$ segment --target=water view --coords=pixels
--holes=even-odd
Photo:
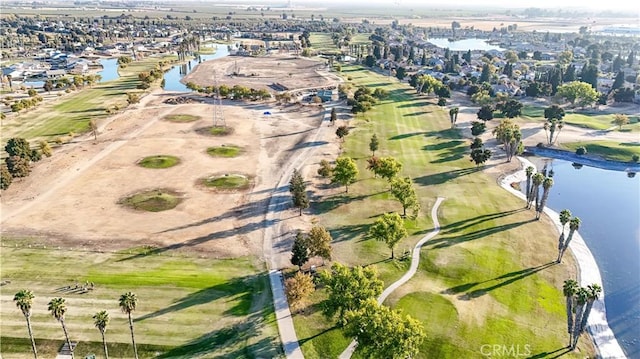
[[[100,82],[105,82],[113,80],[119,78],[117,58],[105,58],[98,61],[102,65],[103,69],[96,74],[101,76]]]
[[[166,72],[164,76],[165,84],[164,89],[168,91],[177,91],[186,92],[190,91],[180,80],[194,69],[200,61],[194,59],[182,65],[176,65]],[[215,53],[211,54],[206,54],[200,55],[201,61],[207,61],[227,56],[229,53],[227,45],[220,45],[214,44],[215,49]]]
[[[474,39],[466,39],[451,41],[446,38],[430,38],[426,41],[441,48],[448,48],[453,51],[482,50],[482,51],[495,50],[503,51],[504,49],[496,45],[489,44],[486,40],[482,39],[472,38]]]
[[[569,161],[536,157],[532,161],[541,169],[546,162],[549,169],[553,170],[554,185],[551,189],[548,206],[557,212],[567,208],[582,221],[579,231],[592,252],[599,267],[603,281],[608,322],[622,348],[630,358],[640,358],[640,338],[637,325],[640,321],[640,221],[640,176],[630,178],[626,172],[607,170],[585,166],[575,166]],[[524,182],[521,187],[526,188]]]

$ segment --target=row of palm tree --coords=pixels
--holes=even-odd
[[[586,288],[578,286],[578,284],[574,279],[569,279],[564,281],[563,291],[566,301],[567,327],[569,338],[569,348],[575,349],[580,336],[586,329],[588,319],[592,308],[595,301],[599,296],[603,289],[597,284],[588,285]]]
[[[581,221],[579,217],[572,217],[571,212],[567,209],[565,209],[560,212],[559,217],[560,222],[562,226],[562,231],[559,237],[558,250],[558,257],[556,261],[557,263],[561,263],[564,254],[568,248],[571,241],[575,233],[579,228],[581,224]],[[565,229],[567,224],[569,224],[569,232],[565,240]]]
[[[536,219],[540,219],[541,214],[543,211],[549,196],[550,190],[554,183],[552,177],[539,172],[534,173],[534,167],[529,166],[525,169],[526,179],[526,185],[527,209],[531,209],[535,202]],[[542,197],[540,197],[540,185],[543,188]]]
[[[22,312],[26,319],[29,337],[31,342],[32,349],[35,359],[38,357],[37,349],[31,325],[31,318],[33,302],[35,295],[31,290],[24,289],[17,292],[13,299],[17,306]],[[64,298],[52,298],[48,304],[48,310],[55,319],[61,324],[66,341],[73,359],[74,355],[73,352],[74,348],[71,343],[65,323],[65,315],[67,311],[66,302]],[[131,291],[121,295],[119,299],[119,306],[123,312],[128,315],[130,330],[135,358],[138,359],[138,355],[135,340],[131,313],[136,309],[137,303],[137,296]],[[95,326],[101,333],[105,357],[108,359],[108,350],[105,335],[107,326],[110,320],[108,312],[104,310],[97,313],[93,316]]]

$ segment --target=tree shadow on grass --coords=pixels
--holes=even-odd
[[[277,357],[282,354],[281,345],[279,339],[275,336],[271,336],[263,338],[257,341],[251,340],[262,334],[262,327],[264,323],[264,319],[262,313],[258,312],[253,314],[244,321],[232,326],[212,331],[192,340],[185,344],[164,353],[156,358],[186,358],[201,357],[207,354],[216,354],[215,358],[260,358]],[[227,349],[233,347],[239,348],[231,351]]]
[[[462,140],[463,136],[462,138],[461,130],[457,128],[449,128],[449,129],[438,131],[430,131],[425,133],[425,136],[430,137],[434,137],[437,139],[447,139]]]
[[[453,233],[457,233],[465,229],[479,224],[488,221],[504,217],[521,212],[527,210],[524,208],[520,208],[512,210],[486,214],[470,218],[451,223],[441,227],[442,233],[446,234]]]
[[[179,299],[169,306],[133,319],[138,322],[176,312],[196,306],[211,303],[222,298],[226,298],[225,303],[235,302],[233,305],[223,312],[223,315],[230,316],[243,316],[252,314],[251,308],[254,297],[260,294],[261,291],[268,290],[268,276],[265,272],[260,274],[234,278],[189,294],[184,297]]]
[[[364,200],[366,198],[377,195],[384,192],[378,192],[376,193],[372,193],[354,196],[347,193],[338,194],[320,201],[316,201],[312,202],[311,207],[311,211],[315,214],[321,214],[329,212],[333,210],[342,205],[353,202],[358,201]]]
[[[414,132],[410,133],[400,134],[389,138],[389,140],[399,140],[411,137],[425,134],[425,132]]]
[[[513,229],[525,224],[537,221],[534,217],[533,219],[501,225],[478,230],[460,235],[455,235],[447,237],[435,239],[428,242],[427,246],[432,249],[438,249],[447,248],[454,245],[486,237],[496,233]]]
[[[467,147],[463,141],[452,140],[452,141],[438,143],[430,145],[423,146],[423,150],[428,151],[443,151],[436,154],[439,158],[429,162],[432,163],[443,163],[458,160],[464,157],[465,152],[467,151]]]
[[[418,177],[413,178],[414,183],[424,186],[441,184],[453,179],[480,171],[482,168],[474,167],[469,168],[465,168],[459,169]]]
[[[458,299],[465,300],[470,300],[484,295],[492,291],[528,277],[534,274],[557,264],[555,260],[541,265],[507,273],[494,278],[479,282],[471,282],[449,288],[442,292],[444,294],[457,294],[465,292],[466,293],[458,295]],[[497,283],[485,287],[472,290],[470,289],[482,284],[489,283],[491,282],[495,282]]]
[[[567,347],[563,347],[549,352],[543,352],[535,354],[527,358],[528,359],[543,359],[541,358],[549,359],[553,359],[558,358],[567,354],[571,352],[571,349]]]
[[[366,239],[366,232],[368,231],[370,224],[353,224],[349,225],[340,226],[334,229],[329,230],[334,242],[338,242],[347,241],[351,240],[355,238],[361,237],[361,241]]]

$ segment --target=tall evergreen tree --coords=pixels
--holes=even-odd
[[[298,232],[295,237],[292,249],[292,254],[291,263],[297,266],[301,269],[304,264],[309,260],[309,249],[307,245],[307,241],[302,232]]]

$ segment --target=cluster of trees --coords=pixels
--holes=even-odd
[[[327,299],[322,302],[322,313],[329,318],[337,318],[337,324],[342,327],[346,335],[354,338],[358,343],[358,349],[366,358],[397,359],[415,357],[419,351],[419,347],[426,337],[422,324],[409,316],[378,303],[375,299],[382,293],[383,283],[378,277],[374,267],[356,267],[350,268],[336,262],[329,271],[321,271],[319,280],[327,290]]]
[[[535,169],[531,166],[529,166],[525,169],[526,177],[526,185],[527,209],[531,209],[535,203],[536,219],[539,219],[543,211],[549,196],[550,189],[553,185],[553,180],[551,176],[546,176],[546,171],[533,173]],[[541,185],[543,189],[542,194],[540,190]]]
[[[297,169],[294,169],[291,179],[289,183],[289,190],[292,195],[292,203],[294,207],[299,209],[299,214],[301,217],[303,209],[309,208],[310,202],[307,196],[305,183],[303,177]]]
[[[34,356],[37,359],[37,349],[31,325],[31,319],[33,303],[35,296],[31,290],[23,289],[16,293],[13,299],[16,305],[21,311],[26,319],[28,331]],[[65,323],[65,316],[68,309],[64,298],[52,298],[48,304],[48,311],[61,325],[66,342],[70,349],[73,358],[73,349]],[[134,337],[133,322],[131,314],[136,308],[138,300],[136,295],[130,291],[121,295],[119,299],[119,306],[122,311],[128,315],[128,318],[135,358],[138,359],[138,355]],[[108,353],[107,344],[105,336],[107,326],[110,320],[108,313],[104,310],[96,313],[93,317],[94,321],[94,326],[100,331],[102,338],[105,357],[108,358]]]
[[[129,56],[120,56],[119,58],[118,56],[117,62],[120,68],[126,68],[127,65],[133,61],[133,59]]]
[[[597,284],[588,285],[586,288],[580,287],[576,281],[572,279],[567,279],[563,285],[563,293],[566,300],[567,330],[569,334],[569,345],[571,349],[575,349],[577,345],[580,336],[586,329],[588,319],[594,303],[602,292],[602,288]]]
[[[138,74],[138,79],[142,82],[136,87],[139,89],[148,89],[155,80],[162,79],[163,77],[164,72],[159,68],[155,68],[148,72],[146,71]]]
[[[521,153],[524,149],[522,142],[522,134],[518,125],[510,119],[503,119],[500,123],[493,131],[493,133],[498,141],[498,142],[502,144],[506,153],[507,160],[509,163],[515,154]]]
[[[224,84],[217,87],[213,86],[207,86],[203,87],[192,82],[188,82],[185,86],[194,91],[207,94],[219,94],[222,98],[240,100],[244,99],[257,100],[266,100],[271,98],[271,93],[264,89],[255,89],[243,86],[237,85],[230,87]]]
[[[563,119],[565,115],[565,111],[557,105],[553,105],[544,109],[544,116],[547,121],[545,122],[544,127],[545,132],[547,139],[548,145],[553,145],[557,140],[559,134],[563,127]],[[556,136],[554,140],[554,133]]]
[[[348,99],[347,104],[352,107],[352,113],[356,113],[365,112],[372,108],[375,103],[379,100],[386,98],[389,94],[383,89],[377,88],[373,91],[369,88],[365,86],[360,86],[354,93],[352,98]]]
[[[29,98],[25,98],[14,102],[10,106],[12,112],[18,112],[38,106],[39,103],[43,101],[43,97],[35,95]]]
[[[575,233],[579,228],[581,224],[581,221],[579,217],[572,217],[570,210],[565,209],[560,212],[559,216],[559,220],[562,226],[562,231],[559,237],[558,242],[558,256],[556,262],[561,263],[564,254],[568,248],[571,241]],[[569,227],[569,232],[565,240],[565,229],[568,223]]]
[[[0,189],[5,190],[10,186],[14,178],[27,177],[31,171],[30,163],[40,161],[43,155],[48,157],[52,155],[52,150],[48,142],[43,140],[39,141],[39,149],[32,148],[27,140],[23,138],[10,138],[4,148],[8,155],[5,159],[5,164],[0,167]]]
[[[479,137],[475,137],[471,145],[470,144],[471,151],[470,155],[471,161],[475,163],[478,167],[490,159],[492,154],[490,150],[485,148],[483,141]]]

